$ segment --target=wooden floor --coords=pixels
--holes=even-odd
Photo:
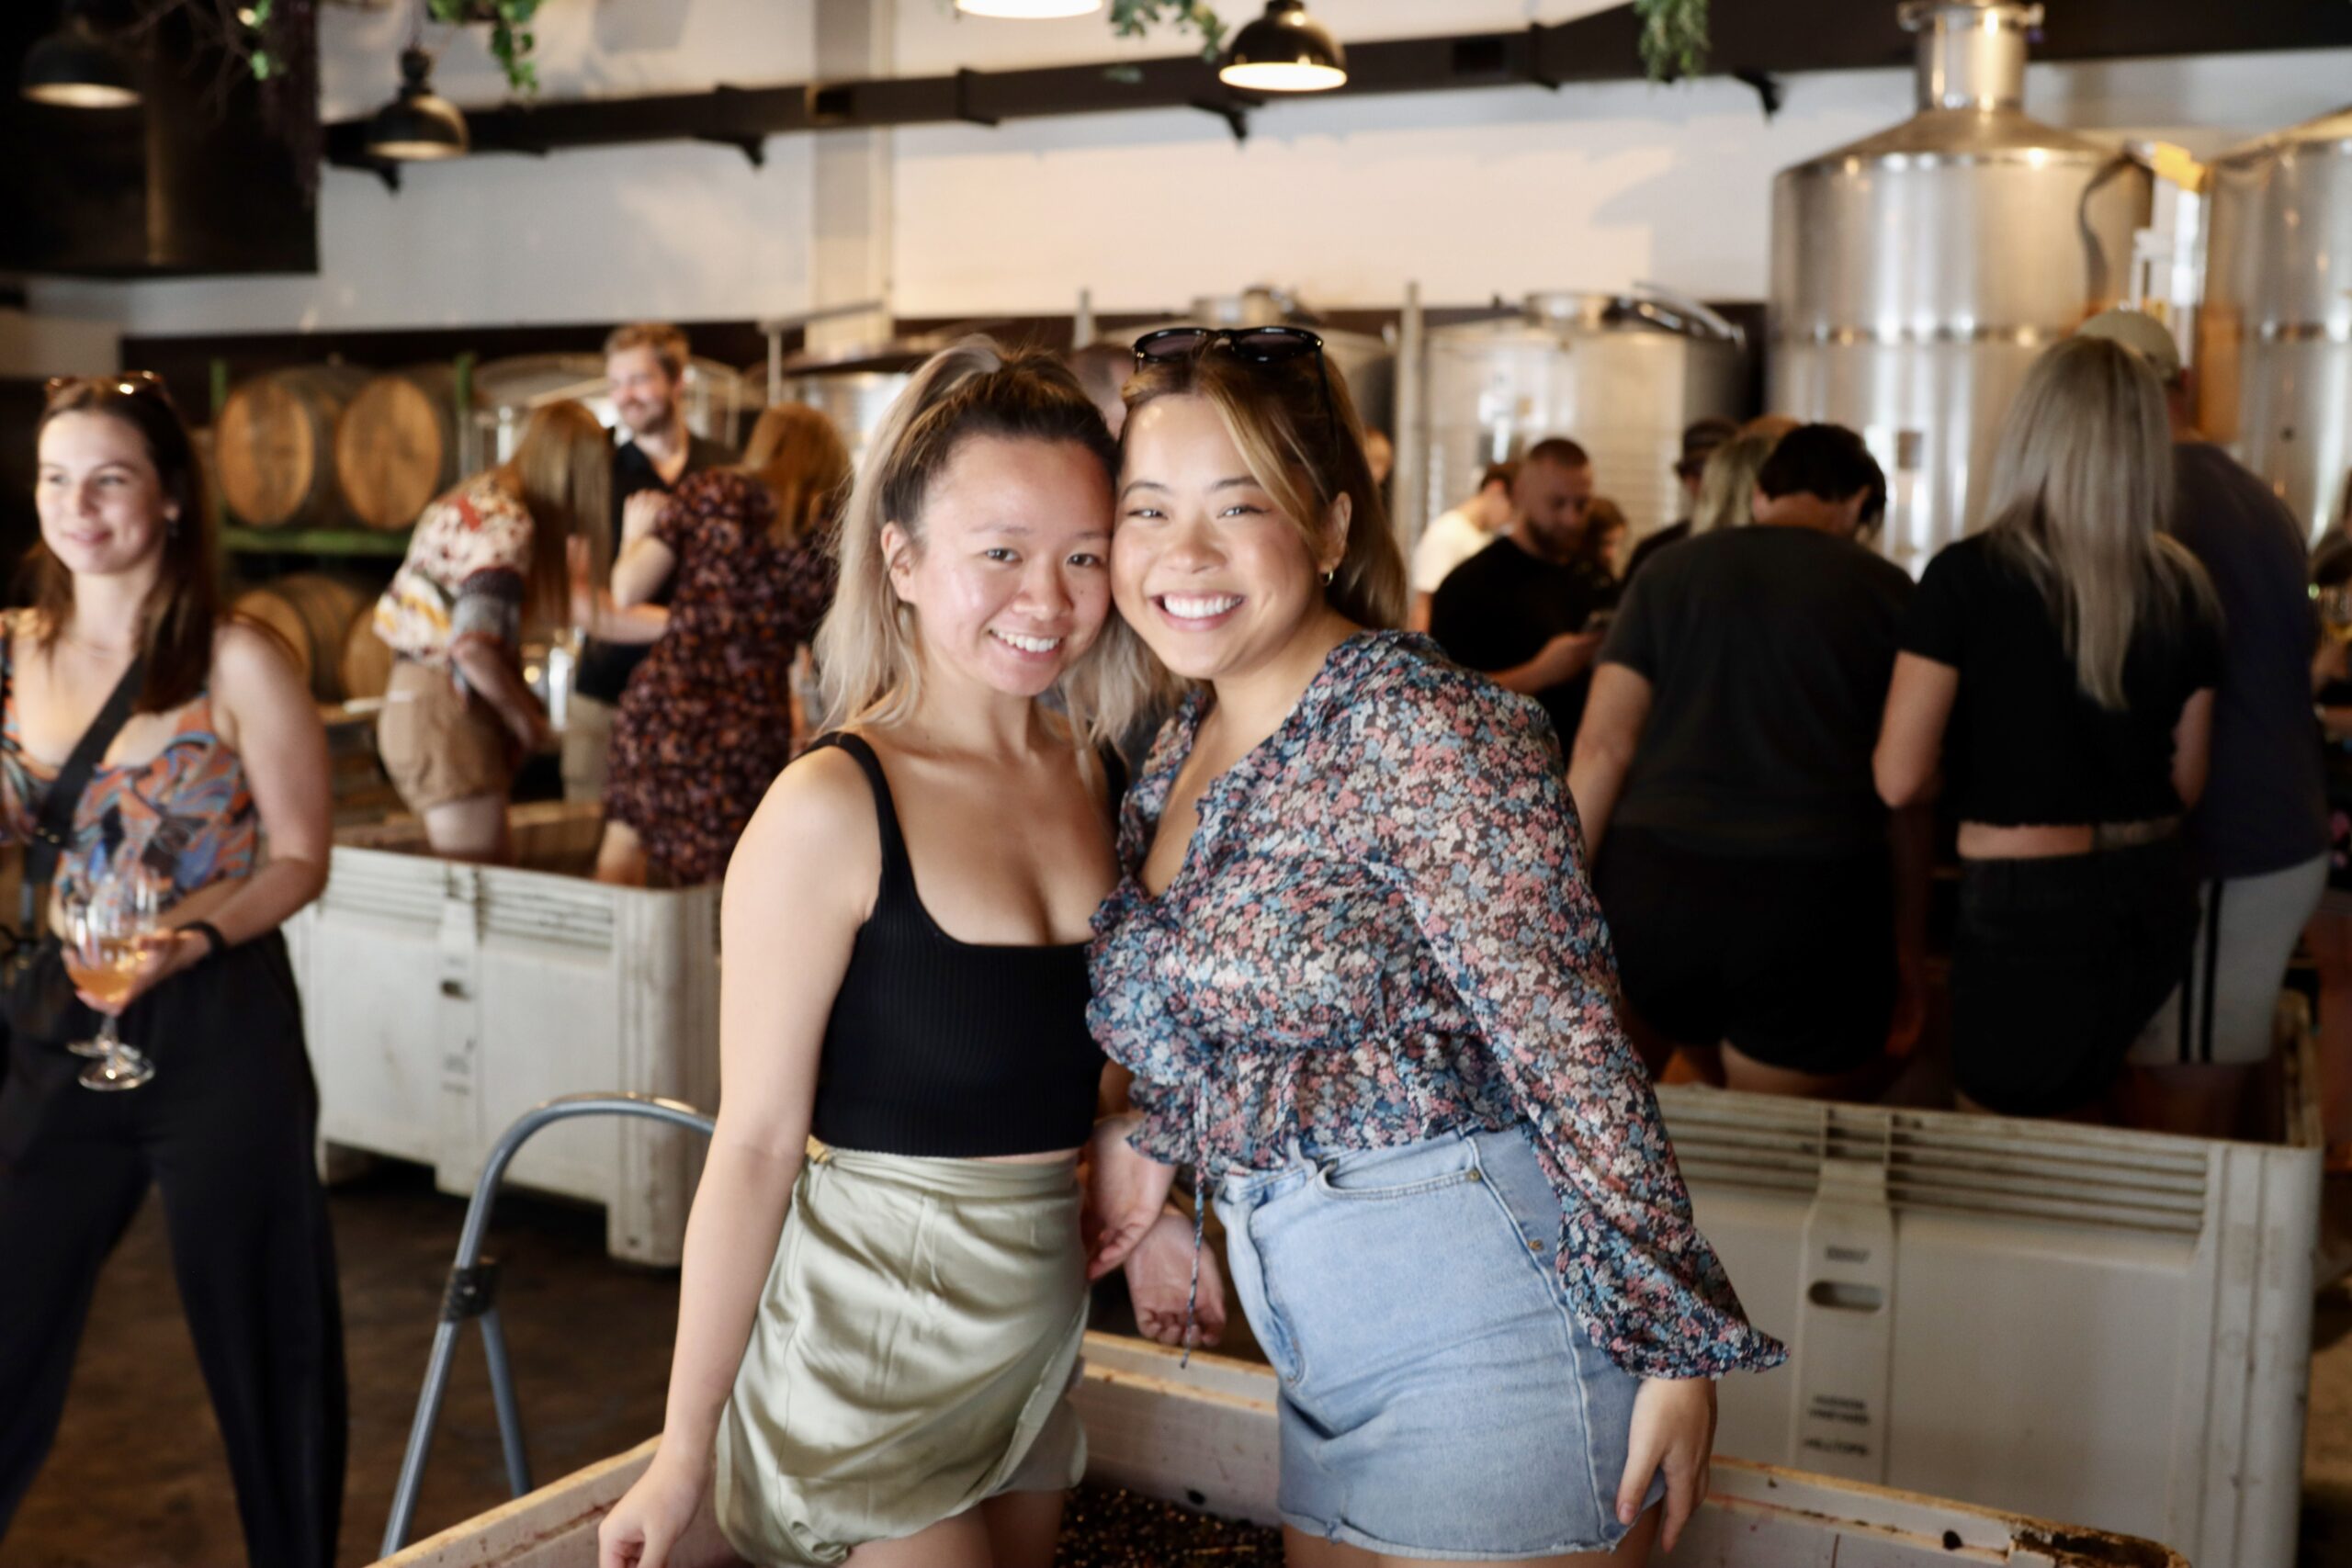
[[[211,1568],[242,1561],[242,1544],[219,1441],[171,1283],[159,1217],[151,1201],[103,1279],[58,1447],[0,1550],[0,1568]],[[603,1255],[603,1217],[591,1210],[510,1198],[492,1235],[492,1251],[507,1263],[501,1291],[537,1477],[544,1481],[628,1447],[658,1428],[675,1305],[675,1275],[613,1264]],[[358,1565],[375,1559],[463,1205],[433,1191],[426,1172],[389,1165],[334,1194],[351,1374],[351,1458],[340,1562]],[[2340,1283],[2322,1297],[2316,1313],[2301,1561],[2315,1567],[2352,1562],[2352,1292]],[[504,1500],[496,1435],[477,1337],[466,1338],[417,1514],[423,1534]],[[2340,1184],[2330,1207],[2352,1223],[2352,1184]]]

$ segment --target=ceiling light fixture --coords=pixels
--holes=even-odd
[[[433,93],[430,82],[433,57],[414,42],[400,56],[402,83],[395,98],[378,111],[368,123],[366,148],[370,156],[395,162],[438,161],[464,156],[470,147],[464,114],[453,104]]]
[[[1228,85],[1248,90],[1289,93],[1327,91],[1343,85],[1348,80],[1344,50],[1321,25],[1308,16],[1302,0],[1270,0],[1262,16],[1238,30],[1219,62],[1219,79]]]
[[[132,62],[102,36],[85,0],[69,0],[63,24],[31,46],[23,62],[20,82],[22,96],[31,101],[69,107],[101,109],[136,107],[142,99]]]
[[[1091,14],[1102,9],[1102,0],[956,0],[956,9],[965,14],[980,17],[1018,19],[1045,19],[1071,17]]]

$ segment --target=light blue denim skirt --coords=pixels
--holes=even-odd
[[[1418,1144],[1225,1174],[1216,1194],[1235,1292],[1280,1381],[1281,1465],[1279,1508],[1286,1523],[1314,1536],[1382,1553],[1435,1559],[1502,1561],[1613,1549],[1626,1532],[1614,1515],[1638,1379],[1613,1364],[1577,1325],[1555,1271],[1560,1204],[1523,1133],[1514,1130],[1446,1134]],[[1663,1496],[1663,1481],[1653,1477],[1645,1506]]]

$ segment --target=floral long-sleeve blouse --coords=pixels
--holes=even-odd
[[[1412,1142],[1465,1128],[1524,1128],[1563,1205],[1557,1267],[1584,1328],[1615,1362],[1639,1376],[1688,1377],[1777,1365],[1786,1350],[1748,1324],[1717,1257],[1698,1232],[1647,1077],[1613,1016],[1614,959],[1588,880],[1557,742],[1540,706],[1450,664],[1425,637],[1371,631],[1339,646],[1278,730],[1203,793],[1198,829],[1170,887],[1154,898],[1137,879],[1175,775],[1193,749],[1205,698],[1196,691],[1164,728],[1122,812],[1122,882],[1095,917],[1090,1023],[1107,1055],[1134,1071],[1141,1152],[1208,1173]]]

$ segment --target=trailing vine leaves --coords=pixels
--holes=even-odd
[[[1634,9],[1641,24],[1640,49],[1646,73],[1654,82],[1697,76],[1705,70],[1709,49],[1709,0],[1634,0]]]
[[[523,96],[536,96],[539,85],[536,64],[530,57],[537,42],[530,26],[542,0],[427,0],[427,9],[435,20],[452,25],[488,22],[491,28],[490,47],[512,88]]]
[[[1214,8],[1197,0],[1110,0],[1109,18],[1115,35],[1125,38],[1143,37],[1148,28],[1165,20],[1181,32],[1189,27],[1201,37],[1203,58],[1213,61],[1223,44],[1227,28]]]

